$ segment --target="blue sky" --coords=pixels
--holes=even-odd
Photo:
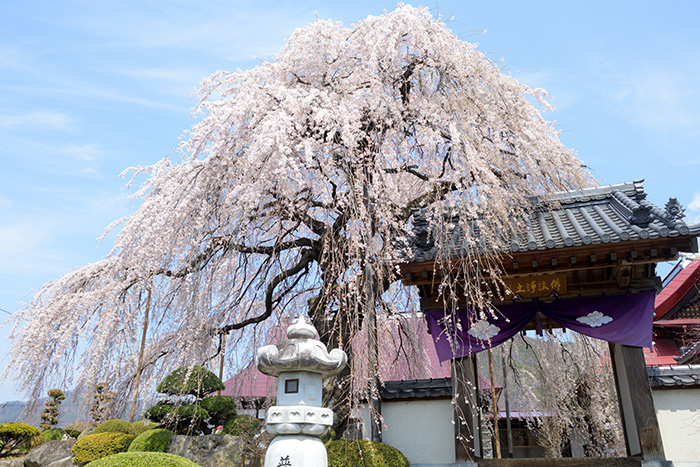
[[[97,240],[110,222],[131,212],[136,206],[119,174],[129,166],[147,165],[170,155],[183,131],[193,124],[188,114],[195,103],[191,95],[200,80],[216,71],[250,68],[278,51],[292,31],[317,18],[351,23],[396,7],[394,1],[317,2],[166,0],[77,1],[8,0],[0,3],[0,310],[0,321],[21,307],[43,283],[79,266],[102,258],[112,246],[110,237],[100,246]],[[564,143],[575,150],[601,183],[608,184],[643,178],[651,201],[663,207],[669,196],[676,196],[687,209],[688,221],[700,222],[700,33],[697,23],[700,3],[693,1],[459,1],[435,0],[421,4],[450,19],[449,26],[465,40],[480,43],[480,49],[523,83],[546,89],[556,110],[544,116],[557,122]],[[0,385],[0,402],[21,398],[10,384]],[[0,367],[4,366],[8,343],[0,341]]]

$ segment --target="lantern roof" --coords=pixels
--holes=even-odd
[[[262,373],[276,377],[285,372],[307,372],[320,374],[325,378],[339,373],[347,363],[347,355],[341,349],[334,349],[329,352],[324,344],[315,338],[317,332],[313,325],[307,323],[305,318],[302,314],[296,322],[287,328],[287,338],[277,345],[270,345],[262,347],[258,350],[256,358],[256,366]]]

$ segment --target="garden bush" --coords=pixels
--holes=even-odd
[[[326,446],[328,453],[328,467],[409,467],[410,465],[407,459],[398,449],[386,444],[364,440],[338,440],[329,442]]]
[[[149,430],[152,430],[158,428],[158,424],[150,421],[144,420],[139,421],[132,423],[133,434],[137,435],[137,436]]]
[[[62,401],[65,400],[65,395],[61,389],[50,389],[47,393],[51,400],[46,401],[44,410],[42,410],[40,427],[44,430],[49,429],[54,425],[58,424],[60,413],[59,407]]]
[[[81,439],[89,435],[93,434],[95,428],[91,426],[88,427],[82,431],[78,437],[78,439]]]
[[[251,415],[244,414],[239,416],[232,420],[229,420],[224,426],[223,433],[229,434],[235,436],[253,437],[259,433],[262,427],[260,421]]]
[[[202,400],[199,405],[210,415],[207,421],[208,425],[217,426],[223,425],[228,421],[236,418],[237,413],[234,400],[228,396],[218,396],[212,396]]]
[[[169,429],[178,434],[199,434],[203,433],[208,434],[205,420],[209,418],[209,413],[198,405],[172,405],[162,402],[146,411],[145,416],[149,419],[157,423],[164,428]]]
[[[199,467],[199,465],[185,458],[171,454],[159,452],[126,452],[109,456],[92,462],[87,465],[90,467]]]
[[[109,432],[114,433],[137,434],[135,429],[130,422],[124,420],[116,419],[111,419],[113,420],[108,420],[100,424],[94,429],[93,434]]]
[[[187,367],[178,368],[167,376],[157,387],[157,391],[167,397],[147,410],[144,415],[148,419],[157,423],[163,428],[169,429],[178,434],[189,434],[196,435],[212,433],[212,428],[223,424],[228,417],[235,416],[235,405],[231,399],[225,396],[216,396],[208,398],[206,404],[201,398],[215,391],[225,389],[224,385],[216,375],[207,369],[197,365]]]
[[[82,438],[78,439],[71,450],[71,452],[74,456],[74,462],[84,464],[117,453],[126,451],[136,436],[130,434],[115,432],[104,432],[89,435]]]
[[[55,440],[61,440],[66,432],[65,430],[58,428],[51,428],[41,432],[41,438],[42,442],[45,442]]]
[[[168,452],[170,444],[171,437],[174,433],[172,431],[164,429],[152,429],[137,436],[132,442],[128,449],[128,452]]]
[[[179,368],[168,375],[157,387],[157,392],[172,395],[192,395],[199,399],[213,392],[225,389],[225,386],[217,376],[209,370],[198,365],[194,365],[191,367],[185,367]]]
[[[0,424],[0,457],[4,457],[9,455],[16,451],[20,451],[27,450],[31,447],[32,443],[40,437],[40,432],[38,428],[22,423],[13,423]]]

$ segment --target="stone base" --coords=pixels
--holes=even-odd
[[[476,464],[480,467],[594,467],[669,467],[673,464],[669,461],[652,461],[635,458],[560,458],[558,459],[497,459],[479,460]]]
[[[551,466],[558,467],[595,467],[599,466],[604,467],[700,467],[700,462],[680,462],[649,460],[645,460],[634,458],[609,458],[605,459],[595,458],[569,458],[565,459],[490,459],[473,462],[456,463],[448,464],[412,464],[412,467],[547,467]]]
[[[268,447],[266,454],[264,467],[328,467],[327,453],[324,444],[319,438],[315,437],[295,435],[282,435],[275,438]]]

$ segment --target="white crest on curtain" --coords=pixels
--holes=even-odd
[[[469,334],[477,339],[482,340],[488,340],[496,336],[501,330],[500,328],[490,323],[486,320],[482,319],[474,323],[468,331],[468,335]]]
[[[605,315],[597,310],[592,312],[585,316],[580,317],[576,319],[577,321],[590,326],[591,327],[599,327],[612,321],[614,321],[612,317]]]

